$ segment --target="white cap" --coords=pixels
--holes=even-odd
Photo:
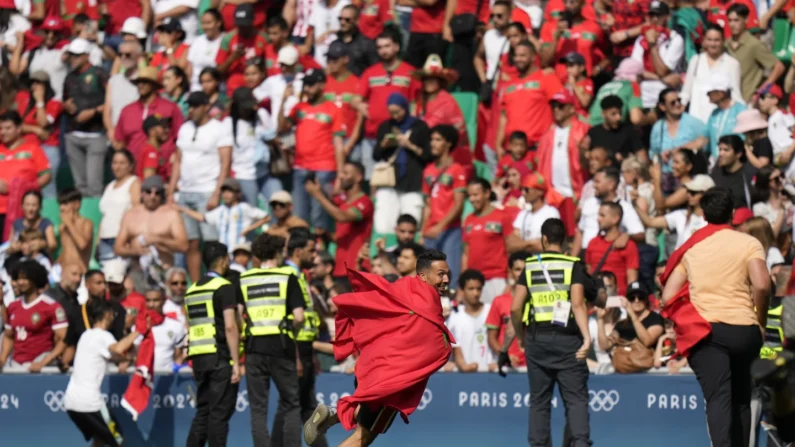
[[[691,181],[686,183],[684,186],[688,191],[699,192],[704,192],[716,186],[713,179],[709,175],[703,174],[699,174],[694,176]]]
[[[729,78],[724,72],[719,72],[712,74],[708,86],[708,92],[715,91],[729,91],[731,88],[731,84]]]
[[[278,64],[284,64],[290,66],[294,66],[298,61],[299,55],[298,51],[295,46],[291,45],[287,45],[279,50],[277,60]]]
[[[103,272],[106,282],[110,282],[118,284],[122,284],[123,283],[127,273],[127,264],[124,260],[116,258],[106,261],[103,265]]]
[[[72,54],[79,55],[88,54],[91,48],[91,44],[85,39],[81,38],[76,38],[69,43],[66,48],[66,52]]]
[[[144,22],[141,18],[137,17],[128,17],[124,22],[121,31],[122,34],[130,34],[134,36],[139,39],[144,39],[148,37],[148,34],[146,30],[146,26]]]

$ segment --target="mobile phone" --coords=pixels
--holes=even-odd
[[[387,133],[384,137],[385,140],[396,140],[396,136],[394,134],[390,133],[388,135]]]
[[[617,296],[611,296],[607,298],[607,299],[605,307],[607,308],[611,308],[622,307],[621,297]]]
[[[316,176],[315,172],[308,172],[306,176],[306,181],[310,181],[315,182],[316,180]]]

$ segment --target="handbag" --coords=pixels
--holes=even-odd
[[[277,176],[289,174],[292,170],[292,158],[290,152],[282,149],[273,144],[274,145],[270,145],[270,151],[269,174]]]
[[[483,0],[478,0],[475,14],[467,13],[456,15],[450,20],[450,27],[454,38],[459,38],[471,36],[474,36],[477,30],[478,20],[483,2]]]
[[[401,147],[398,147],[392,156],[386,161],[378,162],[374,165],[372,174],[371,175],[370,184],[372,188],[393,188],[396,186],[397,178],[397,173],[395,167],[395,163],[400,151],[405,150]],[[411,131],[408,131],[407,138],[411,136]],[[397,129],[392,132],[399,132]]]
[[[639,340],[636,339],[630,342],[620,340],[614,348],[612,354],[612,363],[616,372],[626,374],[644,372],[648,370],[653,366],[654,354],[653,350],[643,345]]]

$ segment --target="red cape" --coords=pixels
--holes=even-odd
[[[337,410],[341,424],[348,431],[356,426],[354,412],[360,403],[372,408],[383,406],[398,410],[407,424],[408,416],[416,410],[426,386],[428,378],[446,364],[451,352],[450,344],[455,342],[445,325],[439,296],[436,290],[419,279],[408,277],[391,284],[380,276],[348,270],[348,275],[355,292],[337,296],[333,301],[337,308],[334,356],[340,361],[353,354],[359,354],[356,366],[357,388],[353,395],[339,400]]]
[[[690,301],[689,282],[685,282],[677,294],[667,302],[661,312],[662,316],[673,321],[676,336],[677,354],[687,357],[690,349],[711,333],[711,324],[704,319]],[[665,284],[688,250],[705,239],[722,230],[731,230],[731,226],[710,224],[697,231],[678,249],[673,253],[667,262],[665,270],[660,279],[661,283]]]

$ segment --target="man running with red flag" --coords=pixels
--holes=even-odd
[[[355,292],[338,296],[333,301],[339,311],[336,318],[337,338],[333,344],[335,357],[339,361],[358,353],[355,375],[356,390],[352,396],[340,399],[336,412],[325,405],[319,405],[304,426],[304,436],[307,444],[313,445],[317,436],[339,422],[346,430],[356,429],[339,447],[371,445],[378,434],[385,433],[398,413],[408,424],[408,416],[416,410],[430,376],[440,369],[448,360],[451,350],[450,343],[456,343],[444,324],[440,297],[446,293],[449,282],[449,270],[446,255],[436,250],[428,250],[419,256],[417,262],[417,277],[405,277],[392,284],[379,276],[348,270],[348,275]]]

